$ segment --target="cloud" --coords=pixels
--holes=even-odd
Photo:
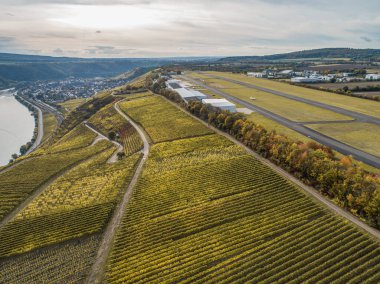
[[[8,16],[14,17],[15,15],[9,12],[8,12],[4,14]]]
[[[62,55],[74,54],[75,56],[96,57],[123,57],[134,56],[138,57],[208,55],[213,56],[246,55],[257,55],[286,52],[305,49],[336,46],[362,48],[378,48],[380,36],[380,18],[378,14],[380,4],[379,0],[366,0],[366,4],[351,0],[321,1],[299,0],[238,0],[234,1],[224,0],[211,1],[197,0],[186,1],[169,0],[34,0],[0,0],[0,11],[8,11],[18,16],[0,16],[0,52],[6,50],[40,50],[44,53],[54,55],[62,49]]]
[[[64,53],[62,49],[60,48],[58,48],[52,51],[56,54],[63,54]]]
[[[368,38],[370,37],[363,36],[359,38],[366,42],[372,42],[372,39]]]

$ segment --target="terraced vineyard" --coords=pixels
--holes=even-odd
[[[115,131],[113,132],[118,133],[124,129],[128,124],[126,120],[118,114],[114,108],[113,109],[113,104],[110,104],[105,107],[98,112],[87,121],[92,124],[98,131],[107,136],[110,131]]]
[[[93,263],[100,240],[99,234],[90,236],[71,241],[58,245],[44,248],[40,250],[34,251],[4,260],[1,266],[0,281],[3,283],[79,283],[84,282],[87,272]]]
[[[102,143],[99,143],[93,147],[89,147],[73,150],[68,152],[63,155],[59,153],[55,153],[38,156],[21,162],[14,167],[5,172],[0,175],[0,219],[1,219],[37,189],[50,179],[71,166],[111,146],[107,141]]]
[[[166,112],[157,111],[169,103],[152,98],[143,102],[126,102],[123,106],[127,113],[141,123],[152,137],[151,128],[157,127],[163,132],[160,137],[171,136],[174,141],[155,144],[152,148],[150,156],[118,232],[108,261],[105,282],[110,283],[271,283],[303,282],[314,283],[320,281],[326,283],[378,283],[380,279],[380,247],[378,242],[312,200],[293,184],[223,137],[212,135],[182,139],[184,134],[162,126],[166,121],[182,115],[181,111],[173,109],[170,116],[166,116]],[[142,104],[147,105],[152,119],[144,118],[137,110]],[[160,107],[153,106],[158,100]]]
[[[168,141],[176,139],[203,135],[211,133],[209,129],[201,124],[196,122],[184,113],[178,112],[175,106],[173,106],[165,102],[163,98],[156,96],[152,97],[145,97],[130,101],[121,102],[120,105],[121,109],[126,112],[136,121],[142,125],[155,143],[159,142]]]
[[[134,166],[140,155],[135,155],[118,163],[110,164],[105,163],[115,149],[111,149],[77,166],[51,184],[41,195],[36,198],[8,224],[0,229],[0,237],[3,241],[0,245],[0,256],[7,256],[28,251],[35,248],[56,243],[68,239],[98,232],[104,227],[115,205],[119,199],[122,188],[127,183],[133,171]]]

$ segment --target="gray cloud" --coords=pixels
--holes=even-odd
[[[372,42],[372,39],[368,38],[370,37],[363,36],[361,37],[360,38],[366,42]]]

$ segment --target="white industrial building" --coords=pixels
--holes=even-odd
[[[248,72],[247,75],[249,77],[263,78],[263,73],[259,72]]]
[[[178,80],[170,79],[172,80],[167,80],[166,83],[167,88],[171,89],[175,91],[181,96],[183,100],[187,101],[194,100],[201,100],[206,98],[208,97],[204,94],[196,90],[188,88],[185,88],[183,82],[179,80]]]
[[[196,90],[184,88],[176,88],[178,89],[174,89],[182,98],[183,99],[187,101],[194,100],[202,100],[207,98],[208,97],[204,94]]]
[[[313,83],[320,82],[321,80],[317,78],[312,77],[308,78],[310,77],[293,77],[292,79],[291,77],[291,82],[296,83]]]
[[[365,77],[366,80],[380,80],[380,74],[367,74]]]
[[[219,108],[223,110],[227,110],[231,112],[236,112],[236,108],[235,104],[232,103],[225,99],[202,99],[202,103],[211,105],[211,106]]]

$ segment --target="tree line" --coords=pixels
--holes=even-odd
[[[260,125],[248,120],[243,113],[233,113],[210,106],[197,101],[184,102],[177,92],[165,88],[164,81],[160,79],[154,74],[146,79],[147,88],[177,103],[194,115],[200,118],[216,128],[226,132],[265,158],[271,161],[304,182],[335,201],[340,206],[367,221],[373,227],[380,228],[380,177],[374,174],[369,173],[359,166],[353,163],[352,157],[348,156],[338,159],[333,151],[328,147],[312,141],[306,143],[292,139],[275,131],[269,131]]]

